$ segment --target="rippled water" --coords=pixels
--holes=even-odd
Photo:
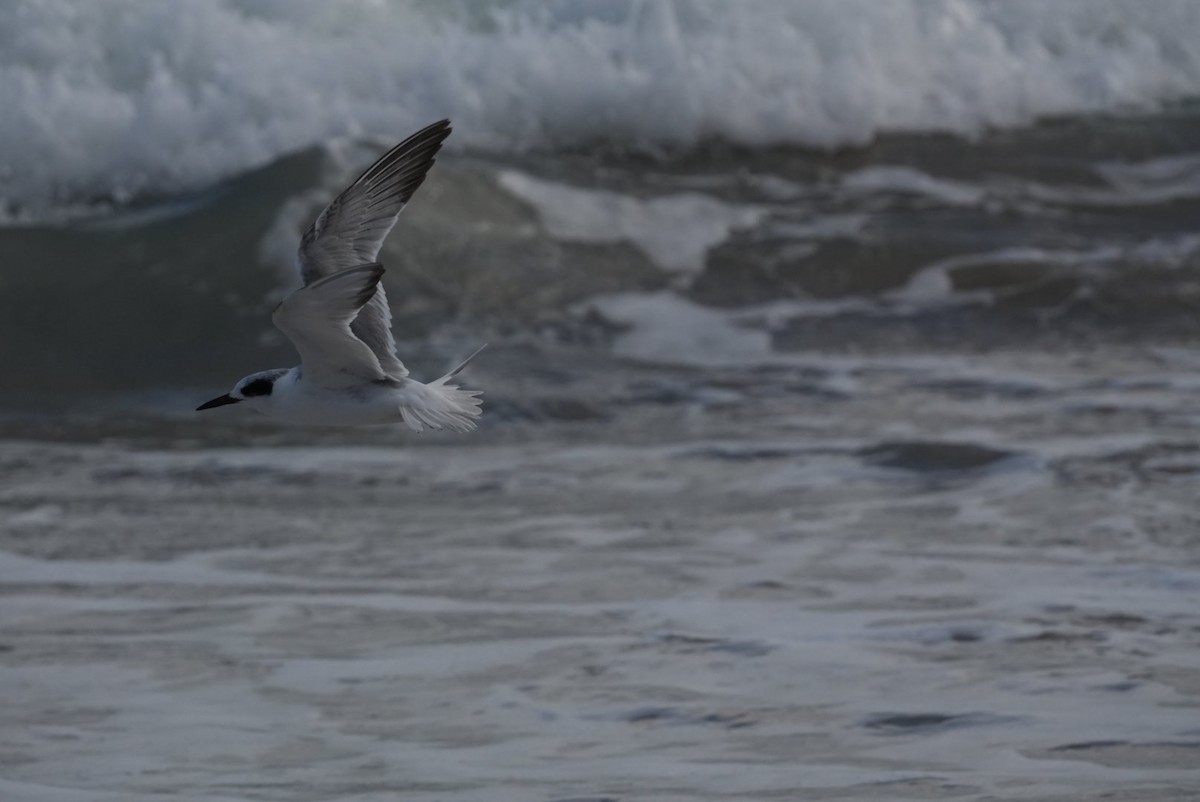
[[[1198,787],[1195,700],[1200,691],[1196,495],[1200,464],[1192,353],[1144,349],[1089,355],[990,354],[969,359],[819,359],[754,375],[626,370],[639,394],[599,396],[606,370],[595,371],[596,414],[522,416],[514,406],[478,438],[412,438],[400,432],[294,433],[244,423],[82,421],[52,444],[34,422],[8,432],[0,447],[0,678],[8,701],[0,714],[0,785],[6,799],[362,800],[1075,799],[1112,792],[1126,799],[1189,799]]]

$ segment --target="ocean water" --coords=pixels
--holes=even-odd
[[[795,2],[178,2],[16,0],[0,12],[0,699],[0,800],[540,800],[547,802],[800,799],[1185,800],[1200,792],[1200,625],[1195,602],[1200,583],[1200,4],[1186,0]],[[191,411],[250,371],[295,363],[269,312],[296,283],[291,266],[299,235],[326,202],[387,146],[442,116],[456,131],[381,253],[402,356],[418,377],[432,377],[486,340],[490,345],[463,377],[486,392],[482,429],[469,436],[276,428],[237,409]]]
[[[1193,2],[1157,2],[1151,14],[1133,2],[1031,2],[757,3],[745,9],[710,2],[535,3],[189,2],[150,8],[138,2],[69,3],[15,2],[0,25],[0,203],[5,267],[0,294],[0,373],[8,378],[4,406],[95,405],[104,398],[196,389],[292,357],[265,314],[289,287],[296,237],[329,198],[384,147],[440,116],[455,120],[447,152],[385,250],[400,336],[445,361],[480,338],[537,349],[579,345],[634,359],[689,365],[714,359],[768,365],[804,349],[1026,347],[1035,341],[1193,337],[1200,196],[1199,10]]]

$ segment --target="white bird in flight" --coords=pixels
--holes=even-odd
[[[441,378],[427,384],[413,380],[395,352],[390,310],[380,280],[386,270],[375,260],[383,242],[404,207],[422,183],[451,127],[446,119],[418,131],[386,153],[328,205],[302,237],[296,265],[304,285],[287,296],[273,311],[273,323],[292,341],[302,360],[298,367],[257,372],[239,380],[230,392],[198,406],[197,411],[241,402],[275,420],[289,424],[351,426],[403,422],[416,432],[427,428],[472,431],[480,414],[480,391],[465,390],[449,383],[482,348]]]

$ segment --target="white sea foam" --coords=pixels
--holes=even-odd
[[[615,355],[638,361],[700,366],[759,364],[770,361],[772,351],[769,333],[733,323],[729,314],[699,306],[668,292],[647,294],[632,293],[599,297],[590,300],[586,305],[608,320],[627,329],[618,338],[613,348]]]
[[[325,449],[317,446],[165,451],[9,441],[0,452],[8,468],[0,508],[35,503],[62,508],[62,524],[0,550],[3,708],[0,735],[22,746],[20,763],[0,783],[6,800],[160,802],[175,788],[202,802],[250,799],[269,783],[275,796],[384,800],[396,788],[428,788],[462,802],[504,799],[597,799],[629,786],[665,802],[863,795],[952,784],[1000,798],[1019,774],[1031,798],[1092,798],[1106,792],[1153,799],[1194,787],[1195,650],[1190,638],[1200,574],[1188,561],[1194,488],[1173,422],[1137,414],[1123,427],[1060,425],[1072,402],[1093,395],[1097,381],[1145,375],[1140,352],[1120,360],[991,355],[839,361],[859,384],[854,397],[833,402],[793,395],[752,398],[664,427],[659,412],[633,403],[605,423],[605,443],[581,443],[577,432],[529,442]],[[919,450],[938,443],[1013,452],[1013,470],[929,472],[918,466],[879,468],[863,458],[896,438]],[[1034,381],[1053,393],[969,401],[927,391],[933,377]],[[446,490],[451,477],[490,477],[486,491]],[[1133,383],[1104,401],[1141,405],[1145,390]],[[1149,455],[1170,472],[1156,479],[1129,456]],[[311,478],[304,486],[277,480],[298,470]],[[210,526],[214,498],[222,502],[221,526]],[[1136,497],[1119,489],[1137,479]]]
[[[953,273],[1010,265],[1039,266],[1047,275],[1056,269],[1082,266],[1126,268],[1130,266],[1176,270],[1190,263],[1200,251],[1200,235],[1184,234],[1162,238],[1154,238],[1129,246],[1107,245],[1085,250],[1055,250],[1023,246],[951,257],[927,265],[912,275],[905,285],[886,294],[887,301],[904,305],[913,304],[919,306],[949,303],[989,302],[994,299],[994,292],[988,288],[964,291],[955,289]]]
[[[851,191],[870,194],[885,193],[926,197],[946,205],[963,206],[976,206],[986,197],[983,188],[963,182],[936,178],[914,168],[899,166],[877,166],[860,169],[847,175],[842,182],[843,187]]]
[[[528,0],[403,4],[350,0],[334,5],[318,0],[149,4],[128,0],[27,0],[13,4],[0,19],[0,201],[26,212],[91,198],[114,198],[207,183],[334,135],[380,134],[390,139],[445,115],[458,124],[454,145],[493,150],[569,147],[601,140],[641,149],[685,148],[715,137],[748,146],[783,144],[831,146],[865,142],[880,132],[907,130],[976,133],[987,127],[1021,125],[1042,116],[1143,107],[1200,94],[1200,6],[1191,0],[1084,0],[981,2],[946,0],[721,3],[710,0],[550,4]]]
[[[708,250],[726,239],[734,229],[753,227],[765,217],[767,210],[749,206],[733,206],[698,193],[678,193],[645,200],[608,191],[586,189],[540,180],[516,171],[505,171],[499,175],[499,183],[505,189],[535,207],[544,226],[550,234],[563,240],[595,243],[628,242],[636,246],[658,266],[670,272],[693,275],[703,270]]]

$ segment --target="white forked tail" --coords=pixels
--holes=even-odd
[[[399,408],[404,421],[412,431],[421,432],[427,427],[433,429],[446,429],[457,432],[467,432],[476,429],[476,421],[481,414],[481,390],[465,390],[447,382],[458,374],[485,348],[486,344],[474,352],[448,373],[438,379],[427,384],[413,383],[409,391],[413,394],[412,400]]]

